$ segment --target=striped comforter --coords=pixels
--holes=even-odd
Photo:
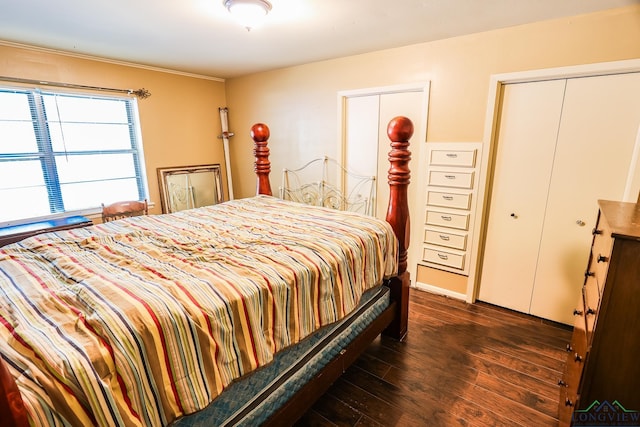
[[[179,417],[203,408],[234,380],[271,361],[274,353],[304,338],[316,330],[339,319],[354,308],[363,292],[397,271],[397,242],[388,223],[361,215],[301,205],[265,196],[259,196],[173,214],[132,218],[86,228],[39,235],[0,249],[0,351],[16,380],[32,420],[35,425],[165,425]]]

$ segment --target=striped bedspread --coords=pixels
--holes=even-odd
[[[16,379],[34,425],[94,425],[107,426],[166,425],[179,417],[202,409],[233,381],[270,362],[276,352],[307,337],[310,333],[343,317],[356,306],[362,293],[393,274],[397,268],[397,242],[388,223],[352,213],[306,206],[265,196],[260,196],[172,214],[138,217],[89,227],[40,235],[0,249],[0,352]]]

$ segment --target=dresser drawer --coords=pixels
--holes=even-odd
[[[458,234],[429,229],[425,229],[424,236],[424,242],[431,244],[448,247],[461,250],[466,250],[467,234],[461,234],[463,235]]]
[[[476,160],[476,149],[470,150],[432,150],[429,162],[430,165],[457,166],[464,167],[474,167]]]
[[[458,269],[464,269],[464,260],[465,256],[460,254],[456,254],[451,252],[438,250],[431,248],[423,248],[423,261],[441,265],[451,267]]]
[[[435,186],[457,188],[471,189],[473,185],[474,172],[440,171],[430,171],[428,177],[428,185]]]
[[[573,333],[571,341],[567,346],[567,358],[561,383],[559,381],[560,389],[559,416],[561,421],[566,421],[567,412],[569,419],[577,401],[582,379],[582,374],[584,369],[586,358],[587,340],[584,329],[580,328],[576,328]]]
[[[602,292],[602,288],[606,280],[613,243],[613,240],[605,224],[600,224],[596,229],[598,234],[594,235],[591,257],[589,265],[589,272],[595,273],[600,294]]]
[[[593,332],[600,304],[600,294],[597,280],[595,276],[587,276],[583,290],[584,298],[584,311],[587,342],[590,342]]]
[[[427,210],[426,215],[426,224],[447,227],[459,229],[464,230],[468,230],[469,220],[469,214],[455,214],[446,212]]]
[[[560,391],[560,399],[558,419],[559,419],[559,426],[563,427],[566,426],[570,426],[574,409],[577,403],[578,397],[576,389],[563,386],[561,386]]]
[[[470,209],[471,203],[472,194],[460,194],[444,192],[432,191],[427,191],[427,205],[446,207],[458,209]]]

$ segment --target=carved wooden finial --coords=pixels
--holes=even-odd
[[[387,134],[391,141],[408,141],[412,136],[414,131],[414,127],[412,122],[409,118],[402,116],[397,116],[390,121],[387,128]]]
[[[254,147],[255,165],[254,169],[257,176],[257,194],[262,194],[271,196],[272,194],[269,178],[271,167],[269,156],[270,151],[267,145],[270,135],[270,131],[267,125],[262,123],[256,123],[251,128],[250,135],[254,142]]]

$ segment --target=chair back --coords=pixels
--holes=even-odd
[[[139,216],[148,214],[148,206],[146,198],[144,201],[122,201],[116,202],[106,205],[102,204],[102,221],[107,222],[128,217]]]

